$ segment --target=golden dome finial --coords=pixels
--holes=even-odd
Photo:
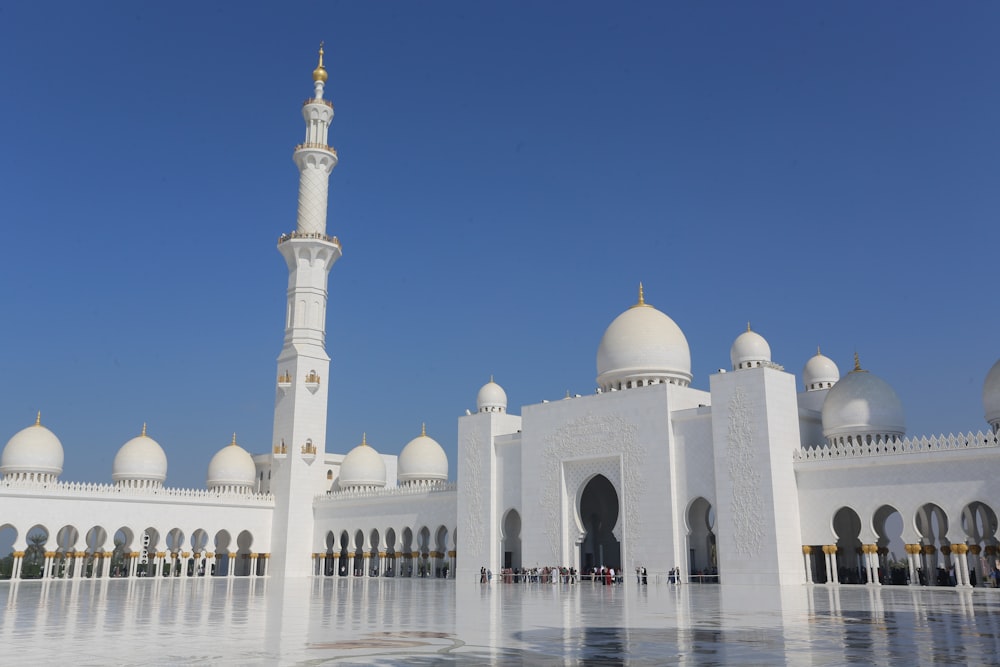
[[[426,422],[422,423],[422,427],[421,436],[426,437]]]
[[[147,424],[144,422],[142,427],[141,436],[144,437],[148,434],[146,432],[147,430]]]
[[[232,439],[230,446],[237,446],[237,441],[236,434],[234,431]]]
[[[635,305],[645,305],[644,294],[644,290],[642,282],[640,281],[638,291],[638,303]]]
[[[817,350],[816,355],[819,356],[823,353],[821,353],[820,345],[817,345]]]
[[[40,418],[41,419],[40,414],[41,416],[40,409],[37,414],[36,419],[35,426],[40,426],[41,424]]]
[[[490,383],[494,383],[495,382],[493,373],[492,375],[491,373],[490,378]]]
[[[319,51],[319,56],[318,65],[313,74],[314,81],[319,82],[319,81],[326,82],[328,77],[328,76],[323,63],[324,49],[323,50],[324,42],[321,41]]]
[[[857,351],[855,351],[854,356],[854,367],[853,371],[858,372],[862,372],[863,370],[860,364],[859,355]]]
[[[747,324],[747,332],[751,332],[751,323],[748,319]]]
[[[367,445],[366,436],[366,432],[363,432],[363,436],[361,445],[364,446],[369,446]]]

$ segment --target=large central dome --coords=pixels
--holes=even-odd
[[[618,390],[664,382],[687,386],[692,379],[690,353],[687,340],[680,328],[670,317],[653,307],[645,303],[642,288],[640,284],[639,303],[619,315],[606,330],[599,346],[597,357],[598,384],[603,391]]]

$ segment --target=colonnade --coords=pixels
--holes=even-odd
[[[249,561],[249,572],[248,577],[267,576],[270,553],[245,553],[231,552],[220,554],[209,552],[155,552],[149,564],[141,563],[140,552],[133,551],[123,554],[124,570],[112,573],[110,569],[115,552],[92,552],[74,551],[62,552],[46,551],[42,567],[42,579],[110,578],[131,578],[148,576],[149,571],[156,572],[153,576],[168,577],[181,577],[224,576],[230,578],[236,577],[236,564],[241,557]],[[13,551],[11,579],[23,579],[23,568],[26,551]],[[225,575],[212,574],[213,561],[220,561],[222,557],[227,557]],[[89,571],[85,569],[88,558],[92,562]],[[149,565],[153,568],[140,569],[142,565]]]
[[[393,552],[382,551],[376,552],[364,551],[359,554],[363,558],[361,568],[355,568],[358,552],[352,551],[328,552],[312,553],[314,575],[321,576],[377,577],[382,576],[405,577],[424,577],[419,563],[415,569],[412,565],[422,559],[427,564],[428,576],[434,577],[439,570],[446,570],[446,578],[455,578],[457,551],[451,550],[445,552],[431,551]],[[326,559],[333,559],[334,563],[332,568],[325,568]],[[390,568],[384,566],[389,558]],[[377,558],[373,567],[373,556]],[[355,570],[360,570],[360,574],[356,574]]]
[[[939,549],[933,545],[916,543],[903,545],[906,554],[907,586],[931,585],[951,585],[951,574],[957,587],[972,588],[974,576],[976,585],[985,586],[990,574],[984,563],[990,557],[996,559],[1000,551],[996,546],[987,546],[960,544],[943,545]],[[814,574],[821,559],[826,573],[826,583],[839,585],[841,560],[847,555],[844,550],[834,544],[818,546],[804,545],[802,551],[807,583],[824,583],[814,581]],[[859,568],[864,574],[864,581],[869,585],[882,586],[882,580],[889,576],[888,549],[874,544],[863,544],[855,550],[858,565],[850,564],[849,569]],[[938,581],[935,575],[942,570],[948,574],[949,582],[945,584]],[[970,567],[969,555],[973,556]]]

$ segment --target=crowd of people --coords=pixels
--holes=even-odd
[[[496,583],[514,584],[512,583],[574,584],[585,582],[609,586],[623,584],[625,574],[621,568],[609,567],[594,567],[579,573],[576,568],[561,566],[548,566],[528,568],[502,568],[496,576],[490,569],[484,566],[480,571],[480,583],[492,583],[495,579]],[[635,568],[637,585],[648,585],[648,574],[644,565]],[[669,583],[680,583],[680,567],[670,569]]]

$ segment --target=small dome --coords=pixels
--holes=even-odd
[[[985,379],[982,396],[983,403],[986,421],[996,430],[1000,424],[1000,360],[992,366]]]
[[[64,460],[63,448],[58,438],[48,429],[40,424],[40,412],[35,424],[19,431],[7,443],[0,457],[0,471],[3,475],[32,474],[50,475],[56,477],[61,474]]]
[[[491,375],[491,380],[479,390],[477,398],[477,408],[478,412],[506,412],[507,408],[507,396],[504,390],[499,384],[495,383]]]
[[[890,385],[877,376],[861,369],[856,357],[855,369],[837,382],[830,390],[823,403],[822,412],[823,435],[831,441],[844,436],[878,436],[884,439],[905,436],[905,421],[901,401]]]
[[[597,356],[598,385],[604,390],[625,388],[633,382],[640,384],[667,382],[687,386],[692,379],[690,352],[687,340],[678,325],[667,315],[645,303],[641,284],[640,286],[639,303],[619,315],[606,330],[600,343]]]
[[[817,347],[817,353],[807,361],[803,371],[803,382],[807,391],[812,391],[831,388],[840,378],[839,369],[832,359],[823,355]]]
[[[761,366],[771,362],[771,351],[768,343],[762,336],[751,330],[748,322],[747,330],[737,337],[732,346],[730,354],[733,370],[743,369]]]
[[[232,442],[218,451],[211,460],[208,467],[207,484],[208,489],[233,486],[238,487],[253,487],[256,480],[256,468],[251,454],[237,444],[235,433]]]
[[[369,446],[363,435],[363,441],[346,455],[341,464],[339,480],[340,489],[346,489],[362,487],[382,487],[386,486],[387,473],[384,461],[375,449]]]
[[[141,434],[125,443],[119,450],[114,459],[112,478],[114,482],[130,481],[146,481],[161,484],[165,480],[167,472],[167,458],[161,446],[154,440],[146,435],[146,428],[144,424]]]
[[[426,430],[422,429],[421,435],[410,441],[403,449],[398,460],[398,477],[400,482],[446,482],[448,477],[448,460],[445,452],[438,442],[426,435]]]

